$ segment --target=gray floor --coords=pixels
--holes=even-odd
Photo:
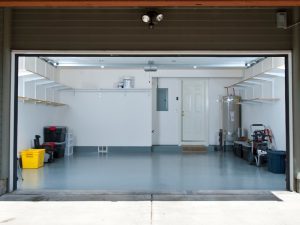
[[[24,190],[31,189],[40,189],[95,190],[122,192],[166,193],[171,192],[186,193],[204,190],[285,190],[285,175],[281,174],[274,174],[267,171],[266,167],[259,168],[248,164],[247,162],[234,156],[232,152],[219,152],[209,151],[205,153],[193,154],[167,150],[158,150],[153,152],[123,151],[110,152],[106,155],[98,155],[97,151],[77,152],[72,156],[56,160],[54,163],[46,164],[44,168],[36,169],[24,169],[23,172],[24,181],[18,184],[19,188]]]

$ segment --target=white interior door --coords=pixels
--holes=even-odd
[[[208,83],[206,79],[184,79],[182,82],[182,144],[195,144],[208,145],[208,113],[207,115],[208,102],[207,87]]]

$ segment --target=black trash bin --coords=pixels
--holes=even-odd
[[[286,153],[285,151],[269,150],[267,154],[267,158],[268,162],[267,161],[268,167],[268,171],[273,172],[271,173],[276,173],[281,174],[285,173],[285,165]]]

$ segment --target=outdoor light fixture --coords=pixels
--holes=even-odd
[[[150,11],[146,13],[147,14],[142,15],[142,21],[150,26],[149,27],[149,28],[153,28],[155,24],[156,24],[162,21],[164,17],[163,15],[164,14],[158,13],[155,11]]]
[[[149,16],[150,15],[143,15],[142,17],[142,21],[145,23],[149,23],[151,19]]]

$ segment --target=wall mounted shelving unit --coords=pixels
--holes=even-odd
[[[64,90],[71,90],[72,88],[62,84],[58,82],[57,70],[54,66],[41,59],[37,57],[20,57],[19,60],[18,86],[18,99],[23,102],[26,103],[43,104],[53,106],[65,106],[65,104],[58,102],[59,95],[59,91]]]
[[[275,102],[281,99],[277,96],[275,92],[276,92],[274,84],[275,79],[284,79],[285,75],[285,63],[283,58],[270,57],[265,59],[260,62],[249,68],[245,69],[244,74],[244,78],[240,81],[224,87],[228,89],[233,88],[238,90],[240,96],[241,94],[242,99],[241,103],[270,103]]]
[[[48,101],[36,99],[34,99],[26,97],[18,96],[18,100],[27,103],[41,104],[55,106],[65,106],[66,104],[55,102]]]

